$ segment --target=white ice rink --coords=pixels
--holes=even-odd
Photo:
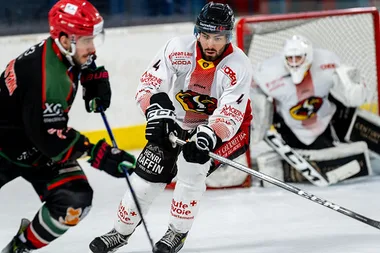
[[[181,253],[313,253],[380,253],[380,230],[374,228],[276,187],[264,188],[255,188],[246,189],[209,191],[205,195],[197,218]],[[104,173],[86,167],[85,171],[95,192],[92,211],[77,227],[71,229],[64,236],[37,253],[89,252],[88,244],[94,237],[104,233],[111,229],[118,204],[128,186],[124,179],[115,179]],[[296,185],[300,188],[370,218],[380,220],[380,177],[375,177],[364,181],[326,188],[318,188],[307,185]],[[39,200],[32,187],[22,179],[17,179],[0,189],[1,212],[0,247],[4,247],[17,231],[21,217],[32,219],[40,205]],[[165,191],[154,203],[146,219],[154,241],[159,240],[166,230],[171,198],[171,191]],[[141,225],[130,239],[130,244],[121,249],[117,253],[134,253],[151,252],[149,242]]]

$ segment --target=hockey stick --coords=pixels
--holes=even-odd
[[[210,158],[217,160],[222,163],[226,164],[234,168],[256,177],[260,179],[284,189],[295,194],[303,197],[309,200],[331,209],[347,216],[354,219],[376,228],[380,230],[380,221],[375,220],[371,219],[328,201],[306,192],[302,190],[291,185],[287,184],[269,176],[259,172],[251,169],[241,164],[211,152],[209,152]],[[187,142],[177,138],[174,134],[170,134],[170,139],[172,142],[182,146]]]
[[[127,183],[131,193],[133,199],[136,205],[136,207],[139,213],[141,218],[141,222],[143,225],[145,230],[153,252],[155,251],[155,247],[153,243],[152,237],[151,237],[141,209],[141,207],[139,203],[136,195],[133,189],[132,185],[130,181],[128,172],[124,166],[121,166],[124,172]],[[99,109],[104,123],[112,143],[115,148],[118,148],[117,144],[112,131],[110,127],[106,116],[104,111],[102,107],[99,108]]]
[[[278,136],[269,130],[263,140],[273,149],[290,165],[294,168],[311,183],[317,186],[323,187],[336,183],[354,175],[360,171],[360,167],[357,161],[353,161],[333,170],[326,173],[326,176],[324,176],[318,171],[305,159],[284,142],[281,137]]]

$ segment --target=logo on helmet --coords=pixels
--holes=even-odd
[[[77,13],[78,7],[78,6],[68,3],[67,3],[65,7],[64,12],[68,13],[72,15],[75,15],[76,11]]]

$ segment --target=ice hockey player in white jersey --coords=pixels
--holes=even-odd
[[[193,35],[173,38],[160,50],[141,77],[135,100],[147,119],[146,134],[147,143],[137,160],[136,169],[130,178],[141,207],[143,215],[147,213],[152,202],[164,189],[177,174],[177,181],[171,202],[169,224],[167,232],[155,245],[154,253],[177,253],[182,247],[199,209],[201,198],[206,189],[205,181],[208,173],[220,165],[215,161],[211,161],[207,151],[212,151],[230,159],[244,154],[249,147],[249,126],[252,119],[249,98],[249,92],[252,79],[252,68],[248,57],[238,48],[230,43],[234,25],[234,15],[232,9],[226,4],[210,2],[203,7],[197,18]],[[113,252],[125,244],[142,219],[128,189],[118,207],[114,228],[108,233],[94,239],[90,244],[90,249],[95,253]],[[168,135],[173,132],[182,140],[189,140],[182,148],[172,145]]]
[[[353,67],[342,64],[339,58],[335,53],[328,50],[314,48],[309,40],[303,36],[295,35],[284,42],[283,51],[267,59],[255,66],[253,76],[254,80],[251,90],[253,116],[252,129],[252,140],[253,146],[263,139],[272,124],[285,142],[287,144],[312,161],[316,161],[320,166],[323,173],[327,170],[344,164],[355,159],[363,162],[363,167],[360,175],[368,174],[368,155],[366,143],[360,142],[336,146],[338,142],[343,142],[356,108],[365,103],[369,95],[368,89],[360,75],[359,70]],[[280,158],[276,159],[276,153],[270,153],[264,155],[257,160],[259,169],[274,174],[281,179],[291,182],[299,180],[289,170],[279,171],[282,163]]]

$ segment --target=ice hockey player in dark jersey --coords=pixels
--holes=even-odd
[[[110,106],[111,91],[107,72],[104,67],[95,68],[95,42],[103,36],[103,19],[93,5],[85,0],[61,0],[54,5],[49,13],[50,37],[33,46],[16,58],[10,61],[0,78],[0,105],[2,109],[0,115],[0,188],[17,177],[21,177],[30,182],[43,203],[32,221],[23,219],[19,230],[16,235],[0,253],[23,253],[42,248],[52,242],[81,221],[91,209],[93,192],[82,169],[76,160],[81,157],[90,156],[89,163],[94,167],[116,177],[125,177],[117,166],[124,161],[134,165],[135,158],[126,152],[113,148],[102,140],[93,145],[83,134],[68,126],[68,114],[75,97],[80,80],[84,90],[83,97],[88,112],[98,112],[100,107],[106,109]]]

